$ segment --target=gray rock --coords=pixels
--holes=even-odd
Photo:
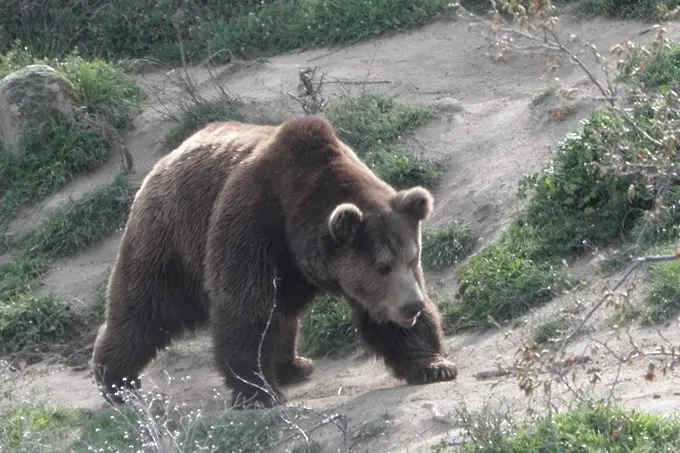
[[[77,90],[69,80],[49,66],[43,65],[30,65],[7,75],[0,80],[0,145],[7,151],[17,153],[19,149],[19,143],[24,133],[31,129],[37,128],[49,122],[51,118],[62,120],[72,120],[76,103]]]

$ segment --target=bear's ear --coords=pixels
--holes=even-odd
[[[433,197],[429,191],[422,187],[418,186],[412,188],[399,191],[393,200],[393,208],[398,212],[405,213],[411,216],[418,221],[423,221],[430,215],[433,209],[434,201]]]
[[[363,213],[357,206],[351,203],[342,203],[334,209],[329,218],[328,224],[331,235],[334,240],[340,242],[346,242],[350,240],[356,235],[363,220]]]

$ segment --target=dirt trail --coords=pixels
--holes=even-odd
[[[485,244],[493,240],[510,221],[517,207],[515,192],[519,178],[547,164],[556,143],[588,113],[584,107],[562,122],[550,121],[546,105],[531,102],[551,84],[545,76],[547,61],[545,55],[519,56],[506,63],[494,63],[484,55],[485,48],[478,32],[461,23],[439,22],[412,32],[391,36],[339,50],[322,49],[270,58],[224,77],[227,88],[259,106],[298,112],[285,93],[296,88],[298,69],[311,65],[320,66],[329,79],[347,82],[325,85],[331,95],[362,88],[353,83],[366,80],[381,83],[373,87],[398,96],[403,100],[442,105],[442,116],[416,132],[408,141],[414,150],[449,159],[450,166],[440,187],[435,193],[435,215],[428,228],[456,219],[475,225]],[[411,388],[391,378],[383,366],[371,359],[319,360],[312,380],[287,390],[288,399],[321,410],[331,409],[349,415],[352,426],[390,416],[388,436],[373,438],[371,451],[428,451],[425,446],[453,427],[435,420],[423,403],[432,402],[442,413],[455,409],[463,399],[468,407],[477,408],[501,395],[520,404],[524,398],[513,377],[479,382],[473,375],[479,371],[493,369],[497,356],[510,365],[516,347],[499,333],[458,335],[447,339],[447,349],[460,368],[458,381]],[[216,391],[226,393],[211,361],[210,342],[204,335],[176,343],[146,370],[159,387],[187,404],[207,402]],[[74,257],[60,262],[44,278],[44,291],[54,291],[80,304],[92,301],[94,289],[115,259],[119,235]],[[76,371],[40,364],[26,370],[36,378],[16,391],[16,396],[97,410],[104,405],[93,384],[89,371]],[[169,126],[153,108],[147,107],[125,139],[135,161],[134,182],[140,182],[157,158],[156,146]],[[672,378],[646,384],[640,377],[640,366],[631,371],[624,370],[620,391],[628,405],[661,412],[679,405],[680,399],[672,390]],[[603,51],[615,43],[629,40],[640,41],[639,31],[648,27],[638,23],[595,20],[569,26],[578,35],[592,40]],[[108,181],[117,168],[74,183],[44,205],[65,194],[81,194],[90,187]],[[429,278],[430,285],[439,285],[438,291],[455,291],[455,274],[450,270]],[[573,84],[583,79],[583,73],[566,63],[554,76]],[[577,296],[566,296],[531,315],[544,318]],[[141,84],[157,90],[163,78],[159,73],[139,77]],[[588,306],[600,293],[597,285],[576,295]],[[319,431],[326,444],[340,441],[335,430]],[[514,338],[527,338],[532,322],[511,332]],[[206,72],[195,71],[195,77],[209,89]],[[586,342],[576,341],[570,350],[581,354]],[[680,336],[670,328],[664,330],[672,342]],[[167,90],[160,99],[170,99],[173,93]],[[174,377],[171,385],[166,387],[166,375]],[[674,26],[668,26],[671,36],[678,34]],[[220,406],[221,402],[214,399],[210,405]],[[596,334],[604,339],[605,331]],[[642,342],[647,334],[639,333]]]

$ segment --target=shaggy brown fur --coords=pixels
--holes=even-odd
[[[211,324],[214,341],[215,360],[233,394],[233,404],[239,396],[269,407],[283,401],[280,386],[304,380],[313,372],[313,362],[295,354],[300,315],[315,295],[324,292],[346,297],[352,307],[355,323],[369,347],[401,378],[412,384],[455,379],[456,366],[442,358],[442,332],[437,309],[427,296],[420,261],[421,222],[429,216],[434,202],[428,190],[418,187],[397,192],[371,172],[344,143],[337,138],[331,125],[321,117],[298,117],[277,126],[260,126],[231,122],[209,124],[156,164],[136,195],[108,287],[106,317],[95,344],[93,358],[97,379],[109,401],[118,402],[114,388],[138,386],[139,372],[180,333]]]

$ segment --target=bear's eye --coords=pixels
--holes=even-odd
[[[390,265],[384,264],[386,265],[382,265],[378,266],[378,272],[383,275],[388,275],[391,271],[392,270]]]

